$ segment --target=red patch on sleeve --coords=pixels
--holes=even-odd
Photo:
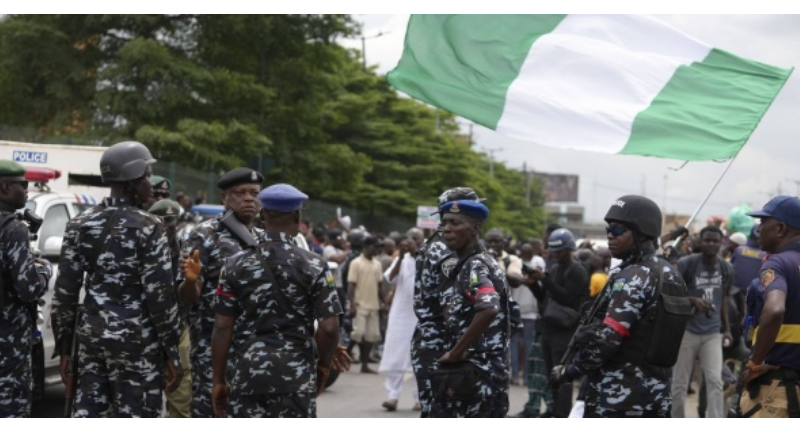
[[[494,288],[490,286],[486,286],[488,287],[483,287],[477,290],[476,295],[479,294],[485,293],[496,292],[495,288]]]
[[[630,334],[629,330],[622,325],[622,324],[615,320],[609,317],[606,317],[603,322],[605,324],[618,333],[624,337],[628,337]]]
[[[225,292],[221,289],[221,285],[218,285],[216,292],[216,295],[219,296],[225,297],[236,298],[236,297],[234,294]]]

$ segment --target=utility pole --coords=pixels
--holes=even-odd
[[[381,31],[375,35],[367,37],[363,36],[363,35],[360,37],[362,46],[362,67],[365,71],[367,67],[366,62],[366,40],[378,38],[384,35],[391,33],[390,31],[385,32]]]
[[[490,171],[490,177],[494,179],[494,152],[499,152],[503,150],[503,148],[481,148],[483,152],[487,153],[489,157]]]
[[[527,169],[527,162],[523,162],[523,173],[525,178],[526,188],[526,195],[525,193],[526,201],[526,205],[529,209],[530,205],[531,199],[531,174]]]

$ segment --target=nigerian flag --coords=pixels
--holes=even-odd
[[[621,154],[643,155],[690,160],[724,159],[735,156],[743,146],[790,75],[791,71],[741,58],[707,45],[652,17],[636,15],[413,15],[409,21],[403,55],[397,67],[388,74],[388,80],[395,87],[413,97],[467,118],[505,135],[553,147]]]

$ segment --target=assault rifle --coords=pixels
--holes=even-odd
[[[256,239],[243,223],[236,217],[233,211],[229,211],[220,219],[220,223],[235,237],[244,244],[246,248],[257,246],[258,243]]]
[[[609,280],[599,294],[595,298],[589,310],[583,314],[578,326],[568,345],[567,349],[561,360],[560,365],[567,366],[572,360],[578,345],[578,338],[581,336],[580,333],[582,329],[592,323],[596,318],[601,309],[606,305],[605,292],[612,282]]]
[[[66,398],[63,417],[71,419],[72,415],[77,388],[79,349],[79,338],[78,331],[80,320],[82,313],[82,306],[77,306],[73,333],[70,345],[70,352],[68,356],[68,368],[67,372],[68,376],[65,380],[69,383],[65,385],[65,398]]]

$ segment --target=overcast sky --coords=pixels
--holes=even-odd
[[[541,172],[577,174],[580,178],[579,201],[586,209],[586,221],[600,221],[614,199],[622,195],[644,193],[669,213],[692,214],[727,163],[701,162],[690,163],[678,171],[670,170],[681,166],[681,161],[645,157],[612,155],[550,148],[502,136],[488,129],[475,125],[473,138],[478,151],[500,148],[495,154],[496,159],[511,167],[520,168],[527,161],[528,168]],[[734,206],[746,203],[758,209],[779,190],[784,194],[800,194],[800,77],[795,71],[697,218],[702,221],[712,215],[727,215]],[[746,58],[785,68],[796,67],[800,60],[800,15],[656,15],[662,20],[712,46]],[[379,73],[384,74],[394,68],[401,57],[408,15],[354,15],[363,25],[363,33],[367,38],[383,33],[380,37],[365,40],[367,64],[377,66]],[[361,49],[361,39],[342,41],[345,46]],[[469,122],[463,119],[463,130],[468,131]]]

